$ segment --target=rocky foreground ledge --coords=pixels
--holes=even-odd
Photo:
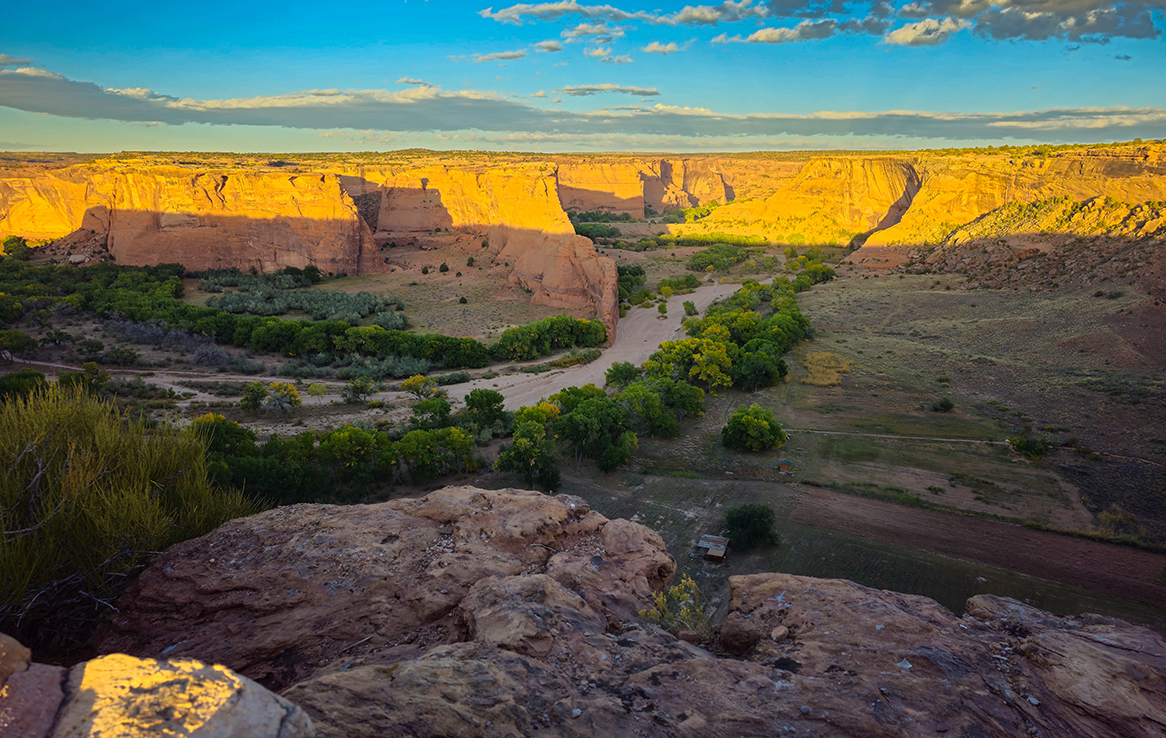
[[[730,578],[730,605],[716,643],[703,648],[643,622],[637,615],[677,569],[657,533],[635,523],[603,518],[578,497],[451,486],[422,498],[351,507],[298,505],[239,520],[159,555],[118,603],[120,613],[100,639],[101,650],[112,654],[65,671],[29,662],[16,645],[0,646],[0,736],[338,736],[898,736],[1161,736],[1166,734],[1166,642],[1150,630],[1101,616],[1061,618],[1005,598],[978,595],[961,618],[926,598],[869,589],[846,581],[766,574]],[[58,696],[28,701],[33,680]]]

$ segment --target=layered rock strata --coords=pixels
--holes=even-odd
[[[276,688],[307,712],[321,736],[775,736],[1159,736],[1166,727],[1166,642],[1146,628],[1099,616],[1057,617],[1000,597],[978,596],[969,601],[967,614],[959,618],[927,598],[869,589],[850,582],[773,574],[731,577],[729,610],[717,637],[700,645],[697,633],[676,637],[637,617],[676,569],[657,535],[640,525],[597,515],[580,498],[457,486],[417,499],[354,507],[294,506],[235,521],[204,537],[176,546],[155,560],[118,604],[121,611],[102,647],[143,655],[165,652],[220,662]]]

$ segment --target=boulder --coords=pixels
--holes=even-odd
[[[175,738],[310,738],[315,735],[311,722],[301,709],[250,680],[240,676],[221,666],[207,666],[197,661],[138,659],[120,653],[94,659],[70,669],[65,684],[66,698],[57,716],[52,738],[144,738],[162,735]]]
[[[295,505],[230,522],[206,536],[179,544],[153,560],[118,602],[119,613],[99,640],[101,651],[221,663],[270,687],[283,689],[326,667],[360,656],[390,663],[417,656],[437,645],[462,639],[465,627],[480,628],[484,638],[529,653],[542,653],[546,636],[528,628],[539,610],[504,612],[497,603],[501,595],[474,586],[485,579],[503,591],[526,592],[531,585],[509,582],[505,577],[546,574],[560,589],[540,579],[537,588],[548,612],[563,612],[564,602],[588,606],[570,617],[616,623],[633,618],[648,596],[671,579],[676,567],[657,534],[641,525],[604,519],[579,498],[520,490],[482,490],[471,487],[448,487],[421,498],[355,506]],[[509,618],[515,623],[512,634],[499,624]]]
[[[0,632],[0,688],[4,685],[11,674],[27,670],[31,657],[31,652],[15,639]]]

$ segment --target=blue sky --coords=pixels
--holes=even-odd
[[[813,148],[909,148],[993,144],[1082,142],[1166,138],[1166,0],[1142,3],[1101,0],[882,0],[874,2],[732,0],[712,5],[561,2],[517,4],[423,0],[312,4],[286,1],[162,5],[119,1],[7,7],[0,31],[0,149],[103,152],[124,150],[345,151],[409,148],[563,151],[726,151]]]

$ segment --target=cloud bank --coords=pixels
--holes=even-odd
[[[820,40],[839,34],[862,34],[881,37],[886,44],[904,46],[932,46],[946,42],[955,32],[967,29],[978,38],[1002,41],[1060,41],[1105,43],[1114,38],[1161,39],[1166,18],[1166,4],[1161,0],[912,0],[908,2],[879,0],[849,2],[845,0],[728,0],[718,5],[691,5],[673,13],[624,10],[612,5],[588,5],[569,0],[562,2],[514,5],[495,11],[489,7],[478,14],[484,18],[515,25],[576,19],[587,22],[642,22],[659,26],[709,27],[723,24],[772,23],[752,33],[717,37],[724,42],[783,43]]]
[[[110,89],[33,68],[0,69],[0,106],[66,118],[99,119],[138,123],[268,126],[315,130],[353,129],[397,133],[434,133],[476,130],[499,136],[556,136],[562,139],[664,137],[692,142],[707,139],[767,140],[779,137],[886,137],[936,141],[1094,141],[1160,137],[1166,122],[1166,109],[1155,107],[1089,107],[1011,112],[957,113],[910,111],[850,112],[824,111],[806,115],[772,114],[725,114],[703,108],[686,108],[660,104],[578,111],[557,110],[497,94],[477,91],[447,91],[409,79],[401,84],[418,84],[405,90],[309,90],[291,94],[215,100],[179,98],[144,88]],[[553,91],[570,99],[612,94],[648,98],[661,96],[659,89],[611,84],[571,85]]]

